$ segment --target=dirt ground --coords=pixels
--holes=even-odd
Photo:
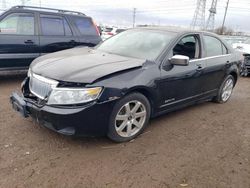
[[[209,102],[194,106],[151,120],[150,125],[140,137],[129,143],[116,144],[105,138],[91,138],[75,139],[59,135],[45,128],[39,126],[30,119],[24,119],[11,109],[9,102],[9,96],[12,91],[20,89],[20,84],[25,75],[14,75],[10,76],[0,76],[0,188],[19,187],[35,188],[39,187],[60,188],[130,187],[143,188],[160,187],[169,188],[182,187],[205,188],[250,188],[250,78],[241,78],[238,83],[229,102],[221,105]]]

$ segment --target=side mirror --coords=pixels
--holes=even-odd
[[[170,63],[174,65],[186,66],[189,65],[189,57],[188,56],[180,55],[175,55],[171,58],[170,59]]]

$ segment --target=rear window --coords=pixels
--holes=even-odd
[[[227,54],[227,50],[220,40],[217,39],[217,38],[210,36],[206,36],[205,34],[204,39],[204,40],[207,56],[207,57],[211,57],[221,55]]]
[[[81,35],[97,35],[97,32],[92,20],[90,19],[92,18],[85,18],[81,17],[77,18],[78,17],[74,18],[74,23],[76,27],[79,31]]]

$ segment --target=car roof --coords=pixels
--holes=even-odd
[[[89,17],[84,14],[84,13],[76,11],[66,10],[57,9],[51,8],[38,7],[30,6],[13,6],[15,7],[11,7],[8,11],[5,12],[11,11],[15,11],[30,12],[34,12],[45,13],[59,15],[65,15],[74,16]]]
[[[224,39],[218,35],[214,33],[206,31],[194,30],[188,29],[177,27],[170,27],[154,26],[155,27],[149,26],[151,27],[140,27],[132,28],[132,30],[152,30],[156,31],[167,32],[176,33],[176,35],[180,36],[186,34],[204,34],[212,36],[217,38],[221,41],[223,42],[223,43],[228,49],[233,50],[233,49],[230,45],[226,43],[225,39]]]
[[[137,27],[133,29],[136,29],[149,30],[162,31],[175,33],[179,34],[190,33],[203,33],[211,35],[217,36],[216,34],[211,32],[199,30],[200,31],[196,30],[193,30],[184,28],[176,27],[171,27],[165,26],[167,27],[161,26],[152,26],[148,27]]]

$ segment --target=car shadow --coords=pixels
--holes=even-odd
[[[95,147],[97,146],[103,149],[114,149],[128,146],[129,145],[135,143],[140,144],[140,143],[145,141],[146,137],[151,134],[155,135],[159,130],[156,129],[168,129],[175,125],[167,124],[164,128],[162,122],[168,122],[174,119],[179,119],[177,118],[181,117],[190,111],[196,110],[201,108],[205,108],[208,106],[215,105],[217,104],[207,101],[208,102],[203,102],[189,106],[185,107],[186,108],[181,109],[161,115],[151,119],[149,123],[149,126],[145,129],[143,133],[133,140],[129,142],[121,143],[117,143],[112,141],[106,137],[105,136],[101,137],[67,137],[66,140],[70,143],[74,145],[80,145],[84,148],[87,144],[89,148],[90,147]],[[66,137],[61,135],[59,136],[62,140]]]
[[[10,72],[0,72],[0,83],[16,82],[21,81],[27,76],[27,71],[12,71]]]
[[[171,120],[172,119],[177,119],[184,114],[191,110],[191,111],[196,109],[198,108],[205,107],[211,105],[211,103],[209,102],[203,102],[198,104],[186,107],[182,109],[164,114],[154,118],[150,120],[149,125],[143,133],[133,140],[129,142],[125,143],[116,143],[110,140],[106,137],[69,137],[61,135],[45,128],[40,129],[42,135],[44,134],[49,137],[52,138],[52,137],[63,142],[66,141],[66,142],[68,146],[72,146],[77,145],[83,147],[97,147],[95,146],[105,149],[110,149],[128,145],[132,143],[140,143],[142,139],[143,140],[146,139],[147,135],[154,134],[154,130],[158,132],[157,129],[163,129],[162,124],[162,122],[167,122]],[[5,85],[18,82],[22,82],[22,80],[26,77],[27,73],[27,71],[18,71],[20,72],[2,73],[0,71],[0,84],[3,83]],[[171,124],[167,124],[164,128],[168,129]],[[37,122],[33,122],[34,125]]]

